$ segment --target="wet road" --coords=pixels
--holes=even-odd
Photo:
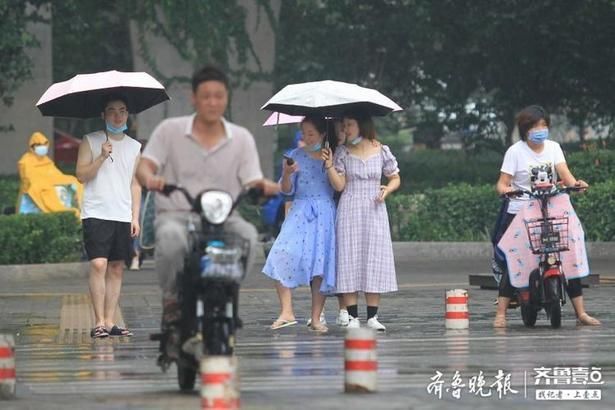
[[[389,330],[378,338],[379,374],[379,392],[371,395],[347,395],[343,393],[343,330],[334,325],[336,306],[335,298],[327,302],[328,335],[315,335],[307,330],[304,319],[309,307],[309,293],[304,289],[295,292],[295,309],[301,324],[273,332],[267,328],[277,313],[277,298],[268,281],[256,273],[249,276],[242,292],[241,309],[245,327],[239,334],[238,349],[242,408],[249,409],[383,409],[510,408],[521,406],[548,408],[613,408],[615,404],[615,317],[610,296],[615,288],[612,280],[586,290],[588,310],[604,321],[600,328],[576,327],[571,305],[564,306],[563,328],[552,331],[543,315],[534,329],[523,328],[518,311],[509,311],[509,329],[496,331],[492,327],[495,292],[467,287],[467,274],[483,272],[485,263],[466,260],[444,265],[427,261],[418,261],[410,267],[399,266],[400,292],[383,298],[379,316]],[[18,396],[16,400],[0,402],[0,409],[100,409],[199,408],[198,390],[190,394],[178,393],[173,367],[166,375],[156,367],[157,345],[148,340],[148,334],[157,330],[160,313],[159,295],[150,261],[141,272],[127,272],[118,320],[127,324],[135,333],[135,337],[91,342],[88,334],[92,319],[85,279],[65,279],[47,283],[39,282],[11,284],[0,289],[0,332],[16,334]],[[470,289],[470,329],[466,331],[444,330],[444,290],[458,287]],[[544,376],[538,388],[600,390],[602,401],[541,402],[536,400],[537,369],[543,367],[552,385],[546,386]],[[604,277],[615,277],[611,261],[596,261],[594,268]],[[483,398],[471,391],[470,383],[484,375]],[[454,398],[453,379],[461,382],[459,399]],[[438,397],[436,374],[441,374],[442,397]],[[498,387],[506,386],[506,375],[513,391],[498,391]],[[604,383],[589,386],[577,383],[593,380]],[[364,305],[360,306],[361,317],[365,315]],[[496,377],[500,369],[502,380]]]

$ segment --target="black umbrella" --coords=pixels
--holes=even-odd
[[[150,75],[144,72],[119,72],[115,70],[90,74],[79,74],[68,80],[51,85],[39,100],[36,105],[44,116],[50,116],[80,118],[90,118],[99,116],[104,109],[103,105],[109,95],[120,95],[126,100],[128,111],[135,114],[169,99],[164,87]]]

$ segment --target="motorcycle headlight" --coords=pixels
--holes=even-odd
[[[202,213],[206,220],[212,224],[220,224],[226,221],[232,210],[233,202],[231,195],[223,191],[209,191],[202,194],[200,201]]]

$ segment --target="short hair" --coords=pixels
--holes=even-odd
[[[550,116],[544,108],[538,105],[530,105],[518,112],[515,118],[516,124],[518,128],[520,139],[523,141],[527,141],[528,134],[529,130],[538,124],[541,120],[545,121],[548,127],[550,127]]]
[[[216,81],[220,82],[224,84],[227,90],[229,89],[229,83],[228,78],[224,72],[220,69],[212,65],[208,65],[200,69],[195,72],[192,77],[192,89],[195,94],[200,84],[204,82],[211,81]]]
[[[376,137],[376,133],[374,124],[372,118],[369,114],[359,111],[349,111],[343,114],[343,118],[346,118],[356,120],[359,126],[360,136],[368,139],[373,141]]]
[[[121,94],[114,93],[106,95],[103,99],[102,110],[100,111],[104,112],[110,103],[115,101],[119,101],[123,102],[126,106],[128,111],[130,111],[130,109],[127,98],[123,95]]]

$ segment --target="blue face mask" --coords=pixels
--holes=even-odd
[[[312,145],[307,149],[311,152],[316,152],[322,149],[322,143],[320,142],[317,143]]]
[[[48,146],[44,145],[38,145],[34,147],[34,153],[39,156],[46,156],[48,153]]]
[[[362,141],[363,137],[361,136],[359,136],[350,141],[351,146],[352,145],[356,145],[358,144]]]
[[[113,134],[120,134],[124,132],[128,128],[126,124],[120,127],[114,127],[111,123],[107,122],[106,123],[106,127],[107,131]]]
[[[543,144],[546,139],[548,139],[549,133],[548,127],[543,129],[530,131],[528,134],[528,140],[534,143],[539,144]]]

